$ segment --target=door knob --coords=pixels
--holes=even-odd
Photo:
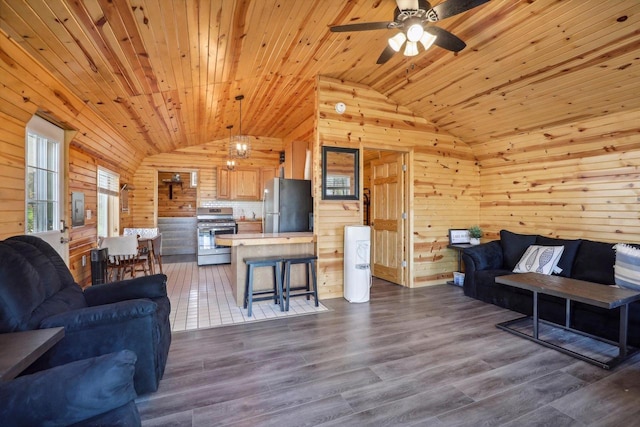
[[[63,244],[69,243],[70,239],[69,238],[61,237],[60,239],[60,243]]]

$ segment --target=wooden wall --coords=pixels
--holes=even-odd
[[[423,118],[415,117],[408,109],[398,105],[370,88],[319,76],[317,94],[316,139],[314,146],[314,178],[315,230],[317,242],[320,295],[325,298],[343,296],[343,234],[345,225],[362,223],[361,201],[321,201],[321,145],[344,147],[395,150],[409,152],[410,208],[411,227],[409,246],[413,256],[408,262],[413,275],[409,278],[410,287],[441,283],[451,276],[457,265],[456,254],[447,248],[449,228],[465,228],[479,221],[479,174],[475,159],[469,147],[455,138],[442,132]],[[336,114],[334,105],[338,102],[344,102],[348,108],[343,115]]]
[[[640,242],[640,110],[606,115],[600,118],[558,126],[473,146],[479,161],[481,181],[480,225],[488,232],[487,239],[497,238],[500,229],[565,238],[583,238],[613,242]]]
[[[216,183],[216,167],[226,167],[228,143],[222,140],[161,154],[150,156],[144,159],[134,175],[133,180],[135,188],[132,197],[133,221],[137,227],[157,227],[159,191],[167,191],[158,180],[158,171],[174,170],[179,171],[198,171],[199,179],[196,200],[197,206],[203,206],[204,203],[216,200],[217,196]],[[279,154],[284,148],[282,140],[277,138],[251,137],[252,145],[251,157],[247,159],[241,159],[237,161],[238,166],[244,167],[267,168],[276,168],[279,163]],[[188,186],[187,181],[183,185]]]
[[[194,217],[196,212],[197,202],[197,187],[191,187],[189,171],[180,171],[175,169],[171,172],[158,172],[158,184],[157,193],[158,217]],[[180,183],[173,182],[173,177],[177,172],[180,176]]]
[[[83,285],[90,282],[90,265],[89,252],[96,244],[96,184],[97,166],[103,166],[120,174],[124,182],[130,177],[141,158],[135,155],[131,146],[110,125],[96,114],[91,104],[78,98],[57,79],[34,60],[4,32],[0,30],[0,143],[0,201],[0,238],[24,234],[25,190],[24,184],[25,170],[25,126],[33,115],[37,113],[54,120],[65,129],[68,147],[68,179],[66,192],[68,203],[66,220],[70,224],[71,192],[85,192],[85,208],[93,212],[92,218],[85,221],[85,226],[70,229],[70,267],[75,279]],[[121,227],[127,227],[131,220],[130,215],[124,213],[121,217]],[[82,266],[82,255],[86,256],[86,266]]]

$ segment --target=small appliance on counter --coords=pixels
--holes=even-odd
[[[309,223],[310,215],[313,211],[313,202],[311,190],[311,181],[307,180],[275,178],[267,182],[264,197],[264,218],[265,224],[264,229],[264,233],[308,232],[310,225]]]

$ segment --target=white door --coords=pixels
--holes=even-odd
[[[35,115],[27,125],[25,146],[26,156],[26,182],[25,233],[39,237],[51,244],[68,266],[69,260],[68,230],[65,221],[65,175],[66,155],[64,133],[63,129]]]

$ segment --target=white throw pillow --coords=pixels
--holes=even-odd
[[[530,245],[527,249],[515,267],[513,272],[517,273],[534,272],[550,275],[554,272],[558,262],[564,250],[564,246],[548,246]]]
[[[616,259],[614,269],[616,285],[625,288],[631,289],[636,291],[640,291],[640,249],[624,244],[618,244],[613,247],[616,251]]]

